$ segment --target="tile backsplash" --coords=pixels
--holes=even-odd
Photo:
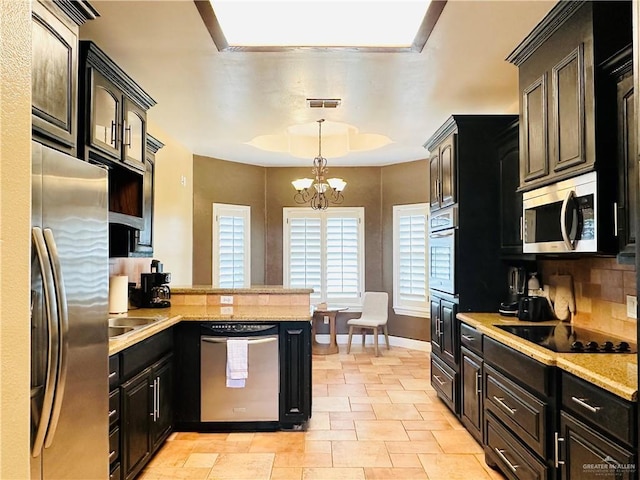
[[[151,258],[122,258],[114,257],[109,259],[109,276],[118,275],[128,275],[128,282],[135,282],[139,287],[140,281],[140,274],[150,272],[151,264]]]
[[[595,257],[566,260],[538,260],[539,276],[542,284],[547,283],[550,276],[556,274],[567,274],[572,275],[576,305],[575,324],[612,334],[636,342],[636,320],[627,316],[626,295],[636,296],[636,270],[635,265],[618,264],[615,258],[605,258]]]

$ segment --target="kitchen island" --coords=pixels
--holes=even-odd
[[[216,289],[206,286],[172,288],[171,307],[163,308],[130,310],[127,314],[112,316],[112,323],[138,325],[123,334],[111,337],[109,343],[111,459],[112,471],[122,470],[124,478],[131,478],[141,471],[172,431],[220,431],[305,430],[311,413],[311,316],[309,296],[312,290],[265,286],[246,289]],[[245,387],[231,389],[224,386],[226,350],[223,344],[213,356],[205,352],[206,339],[216,328],[238,333],[242,337],[266,328],[270,334],[269,338],[253,337],[259,348],[248,347],[248,376]],[[209,421],[210,403],[225,395],[232,399],[225,421]],[[209,372],[213,369],[223,376],[222,383],[216,383],[218,390],[210,392]],[[264,417],[257,413],[253,419],[251,409],[267,403],[272,416]],[[268,374],[271,394],[264,396],[255,383],[265,384],[262,377]],[[268,361],[263,360],[264,349],[261,344],[269,340]],[[249,403],[244,403],[243,392],[254,397]]]

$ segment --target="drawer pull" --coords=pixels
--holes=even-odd
[[[110,411],[109,410],[109,414],[108,417],[110,418],[114,416],[115,414],[116,416],[117,410],[115,409]]]
[[[559,442],[564,442],[564,438],[560,437],[558,432],[554,432],[554,442],[555,468],[559,468],[560,465],[564,465],[565,463],[566,462],[560,460],[559,457]]]
[[[476,340],[475,337],[474,337],[470,335],[462,334],[461,337],[470,342],[472,342]]]
[[[115,450],[114,450],[109,453],[109,462],[111,463],[116,456],[117,454]]]
[[[573,396],[571,398],[573,402],[574,402],[593,413],[597,413],[603,408],[598,406],[593,406],[587,403],[588,399],[584,398],[580,398]]]
[[[507,465],[513,473],[516,473],[516,471],[519,466],[520,465],[515,465],[510,462],[506,457],[504,454],[505,450],[503,449],[499,449],[494,447],[494,450],[504,463],[508,464]]]
[[[117,375],[117,372],[111,372],[108,377],[110,381],[113,377],[114,379]]]
[[[494,395],[493,398],[496,402],[506,410],[512,415],[514,415],[515,414],[517,410],[508,406],[504,401],[504,398],[500,397],[498,397]]]
[[[433,379],[434,377],[438,383],[442,386],[446,384],[446,382],[442,380],[441,379],[439,376],[435,375],[433,375]]]

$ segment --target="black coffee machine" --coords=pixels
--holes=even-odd
[[[171,293],[168,285],[170,282],[170,273],[162,271],[162,264],[157,260],[152,260],[151,265],[151,273],[141,273],[140,303],[140,307],[145,308],[165,308],[171,306],[170,299]]]

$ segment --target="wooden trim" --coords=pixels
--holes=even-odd
[[[453,133],[455,133],[457,128],[456,119],[454,116],[450,116],[445,122],[423,145],[423,147],[430,151],[435,146],[439,144],[446,138]]]
[[[151,153],[156,154],[161,148],[165,146],[165,144],[147,132],[146,141],[146,147]]]

